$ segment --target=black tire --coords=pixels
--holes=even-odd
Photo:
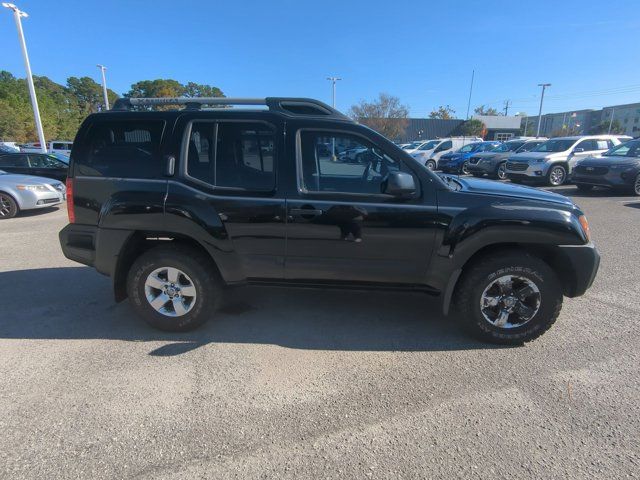
[[[432,160],[428,160],[425,164],[428,169],[432,171],[435,171],[437,167],[437,166],[436,162]]]
[[[466,160],[461,167],[460,169],[460,173],[465,175],[469,175],[470,173],[468,167],[468,163]]]
[[[552,186],[560,186],[567,182],[567,168],[563,165],[552,165],[546,175],[546,181],[547,185]]]
[[[19,212],[19,208],[16,201],[8,194],[0,191],[0,220],[12,218],[16,216]]]
[[[513,252],[503,255],[488,256],[471,265],[463,275],[456,288],[454,299],[454,308],[461,320],[470,332],[485,341],[501,344],[519,345],[539,337],[551,327],[560,313],[563,297],[561,285],[553,270],[543,261],[524,252]],[[518,292],[515,288],[516,282],[526,279],[537,287],[538,309],[528,321],[519,326],[516,322],[507,328],[494,325],[484,315],[480,306],[484,290],[499,278],[512,275],[514,279],[512,295],[518,297]]]
[[[636,177],[634,183],[634,185],[632,191],[636,196],[640,196],[640,172]]]
[[[214,264],[211,259],[193,248],[177,245],[168,245],[152,248],[137,258],[129,270],[127,280],[127,290],[130,302],[136,312],[150,325],[163,331],[181,332],[194,329],[203,324],[213,315],[219,306],[222,294],[221,282]],[[161,313],[152,307],[145,292],[145,283],[152,272],[163,267],[175,268],[187,275],[196,292],[193,306],[183,316],[168,316]]]
[[[576,188],[577,187],[579,191],[586,192],[588,192],[592,190],[593,189],[593,185],[583,184],[576,184]]]
[[[495,173],[494,175],[496,179],[501,180],[505,180],[507,179],[506,166],[506,162],[500,162],[496,168]]]

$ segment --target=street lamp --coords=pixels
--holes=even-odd
[[[97,63],[97,67],[101,70],[102,78],[102,82],[104,101],[105,110],[109,110],[109,103],[108,99],[106,82],[106,78],[105,74],[106,68],[104,65],[98,64]]]
[[[542,91],[539,111],[537,128],[536,137],[540,136],[541,119],[541,115],[542,109],[545,90],[545,89],[551,85],[550,83],[547,83],[543,84],[539,84],[537,85],[542,87]]]
[[[336,82],[342,80],[341,78],[337,77],[333,76],[335,77],[327,77],[327,81],[328,80],[332,82],[332,106],[335,110],[336,104]],[[332,161],[337,161],[337,158],[335,154],[335,137],[333,137],[332,140]]]
[[[14,18],[18,32],[19,40],[21,45],[26,71],[27,82],[29,90],[38,135],[40,143],[40,148],[43,153],[47,153],[47,148],[41,121],[34,84],[23,31],[21,21],[22,17],[28,17],[27,13],[20,10],[14,4],[3,2],[2,6],[13,11]]]

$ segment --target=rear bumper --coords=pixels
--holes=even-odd
[[[69,224],[59,232],[60,243],[63,254],[69,259],[85,265],[93,267],[98,271],[108,276],[112,276],[116,270],[119,256],[128,240],[133,232],[128,230],[104,229],[88,225]]]
[[[570,269],[573,273],[573,281],[571,287],[564,294],[569,297],[575,297],[583,295],[592,285],[598,272],[600,261],[600,256],[594,245],[591,243],[586,245],[570,246],[561,246],[559,247],[564,257],[567,261]]]

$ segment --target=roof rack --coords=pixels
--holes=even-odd
[[[216,108],[222,108],[237,105],[267,106],[269,110],[290,116],[302,116],[331,117],[344,120],[352,120],[339,111],[320,101],[308,98],[269,97],[265,98],[236,98],[214,97],[165,97],[161,98],[118,98],[113,106],[113,111],[129,111],[136,107],[148,107],[162,105],[184,105],[187,110],[200,110],[204,106]]]

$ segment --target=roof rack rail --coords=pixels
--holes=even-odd
[[[203,106],[216,107],[224,107],[240,105],[267,106],[269,110],[290,116],[308,116],[331,117],[346,120],[352,120],[335,109],[324,103],[314,99],[306,98],[271,97],[263,98],[237,98],[215,97],[165,97],[161,98],[118,98],[113,106],[113,111],[128,111],[136,107],[167,105],[183,105],[189,110],[200,110]]]

